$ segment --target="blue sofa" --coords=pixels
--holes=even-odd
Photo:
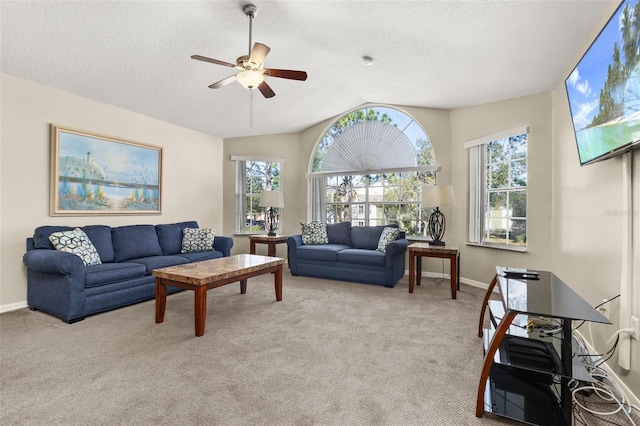
[[[233,238],[215,235],[213,250],[181,253],[184,228],[199,228],[196,220],[171,224],[119,226],[93,225],[80,227],[93,244],[100,258],[101,264],[86,266],[81,257],[72,253],[56,250],[48,238],[54,232],[74,230],[72,226],[43,226],[36,228],[33,237],[26,238],[27,251],[22,258],[27,268],[27,303],[32,310],[40,310],[58,317],[68,323],[79,321],[90,315],[155,298],[155,279],[151,274],[153,269],[228,256],[233,245]],[[181,290],[171,286],[167,292],[172,293]]]
[[[394,287],[404,274],[405,268],[405,260],[408,242],[403,231],[399,233],[396,240],[389,243],[384,251],[377,250],[380,237],[385,227],[398,227],[394,225],[376,226],[352,226],[350,222],[343,222],[335,224],[328,224],[326,230],[329,244],[304,244],[302,234],[293,235],[287,238],[288,262],[292,275],[298,275],[347,281],[381,285],[388,287]]]

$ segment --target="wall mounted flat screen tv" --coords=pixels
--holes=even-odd
[[[584,165],[622,154],[640,145],[640,7],[639,0],[625,0],[620,5],[580,60],[565,82],[572,118],[580,164]]]

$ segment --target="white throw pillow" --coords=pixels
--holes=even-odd
[[[209,251],[213,250],[214,240],[214,230],[209,228],[184,228],[181,253],[185,253],[205,251]]]
[[[398,237],[400,230],[397,228],[389,227],[385,227],[383,230],[379,240],[377,250],[380,251],[385,252],[388,244],[393,241]]]
[[[57,232],[53,233],[49,236],[49,239],[56,250],[72,253],[80,257],[82,260],[85,266],[97,265],[102,263],[98,253],[95,247],[83,230],[76,228],[74,230]]]

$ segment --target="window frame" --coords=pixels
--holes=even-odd
[[[253,230],[247,228],[247,217],[251,214],[260,214],[264,215],[265,208],[261,208],[261,211],[247,211],[247,197],[258,198],[262,190],[255,192],[248,192],[246,183],[249,176],[247,172],[247,163],[278,164],[277,185],[273,185],[268,188],[266,184],[263,190],[271,189],[283,191],[283,181],[284,159],[272,157],[240,156],[232,155],[231,160],[236,162],[235,208],[235,229],[234,234],[239,235],[244,235],[267,234],[267,229]],[[278,209],[279,220],[282,224],[282,209]]]
[[[464,147],[468,150],[469,166],[468,237],[467,244],[484,247],[523,252],[528,251],[528,242],[529,228],[525,225],[525,234],[524,245],[518,245],[514,243],[509,244],[509,231],[514,220],[528,222],[528,204],[529,138],[530,128],[529,125],[511,129],[466,142]],[[525,191],[525,216],[515,216],[507,209],[507,216],[500,216],[498,220],[505,220],[509,222],[506,235],[506,243],[500,243],[488,241],[488,233],[489,229],[488,222],[491,218],[489,208],[489,197],[491,193],[505,192],[507,199],[517,191]],[[510,140],[524,135],[526,139],[526,149],[523,157],[514,158],[509,149],[508,158],[502,161],[507,163],[508,185],[503,187],[495,188],[487,188],[488,181],[487,170],[497,162],[490,163],[486,155],[487,148],[491,142]],[[525,167],[526,185],[512,186],[512,165],[513,161],[524,161]],[[506,204],[508,208],[511,204]]]
[[[436,173],[439,169],[434,148],[429,136],[421,124],[407,112],[397,107],[381,104],[370,104],[349,111],[326,127],[321,137],[317,141],[309,162],[307,212],[308,220],[324,221],[331,220],[327,204],[336,206],[336,203],[330,203],[327,194],[329,179],[336,176],[350,176],[383,175],[414,172],[420,177],[420,173],[433,173],[433,177],[421,182],[421,186],[427,183],[435,183]],[[343,131],[364,121],[369,121],[374,117],[402,131],[415,150],[416,160],[414,165],[410,166],[402,162],[394,164],[374,164],[382,167],[369,167],[372,163],[362,162],[362,167],[353,167],[355,163],[348,163],[338,168],[333,162],[327,171],[322,168],[324,157],[332,144],[339,140]],[[420,195],[418,190],[415,200],[410,201],[417,206],[417,216],[409,218],[400,214],[407,201],[383,202],[370,202],[368,195],[365,200],[350,201],[342,204],[350,204],[351,211],[349,215],[352,224],[367,219],[366,223],[371,223],[371,210],[382,204],[384,205],[397,204],[398,214],[396,220],[401,224],[408,221],[416,223],[415,230],[418,231],[422,228],[419,224],[426,213],[419,207]],[[356,205],[364,205],[365,215],[359,214]],[[417,239],[424,237],[424,232],[417,234],[410,234]],[[384,217],[375,219],[380,225],[386,221]],[[372,136],[372,141],[378,140]],[[355,117],[350,116],[355,113]]]

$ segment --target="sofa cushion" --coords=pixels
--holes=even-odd
[[[54,247],[49,239],[49,237],[52,233],[57,232],[70,231],[74,229],[74,227],[66,226],[40,226],[35,229],[33,239],[34,237],[34,249],[54,249]]]
[[[342,263],[347,263],[364,265],[375,266],[385,266],[385,254],[382,252],[377,250],[361,249],[346,249],[338,253],[338,261]]]
[[[191,262],[188,259],[180,255],[171,255],[165,256],[159,255],[161,256],[152,256],[140,258],[132,259],[126,263],[140,263],[144,265],[146,269],[146,275],[150,275],[153,270],[171,266],[179,265],[189,263]]]
[[[374,226],[353,226],[351,230],[351,239],[353,248],[376,250],[382,233],[385,227],[391,227],[396,228],[399,226],[391,224],[392,225]]]
[[[103,264],[87,267],[85,273],[85,287],[92,287],[107,284],[146,276],[146,269],[145,265],[138,263],[105,263]]]
[[[327,235],[329,244],[339,244],[344,245],[351,246],[351,222],[341,222],[334,224],[327,224],[326,227]]]
[[[48,237],[56,250],[62,251],[74,254],[81,258],[85,266],[97,265],[101,263],[100,257],[95,247],[84,231],[79,228],[67,231],[55,232]]]
[[[170,224],[161,224],[155,226],[161,248],[164,255],[171,255],[180,253],[182,247],[183,229],[188,228],[199,228],[197,221],[185,221],[187,222],[182,222]]]
[[[121,262],[127,260],[162,255],[162,251],[158,239],[154,225],[130,225],[112,228],[112,236],[115,258],[115,262]]]
[[[327,226],[326,222],[322,221],[315,221],[310,223],[300,222],[301,226],[301,231],[303,244],[307,245],[320,244],[328,244],[329,242],[327,234]]]
[[[213,250],[214,240],[214,230],[209,228],[184,228],[182,242],[181,253],[187,253]]]
[[[323,244],[325,245],[303,245],[298,247],[296,252],[298,259],[316,260],[323,261],[338,261],[338,253],[351,247],[344,245]]]
[[[103,263],[112,262],[114,261],[114,252],[111,233],[111,227],[104,225],[89,225],[81,227],[81,228],[89,238],[95,247]]]
[[[393,241],[396,240],[400,232],[398,228],[389,227],[385,227],[382,232],[379,241],[377,249],[378,251],[385,252],[388,244]]]
[[[214,259],[218,258],[223,257],[223,253],[219,251],[202,251],[198,252],[184,253],[178,255],[187,259],[191,262],[194,262]]]

